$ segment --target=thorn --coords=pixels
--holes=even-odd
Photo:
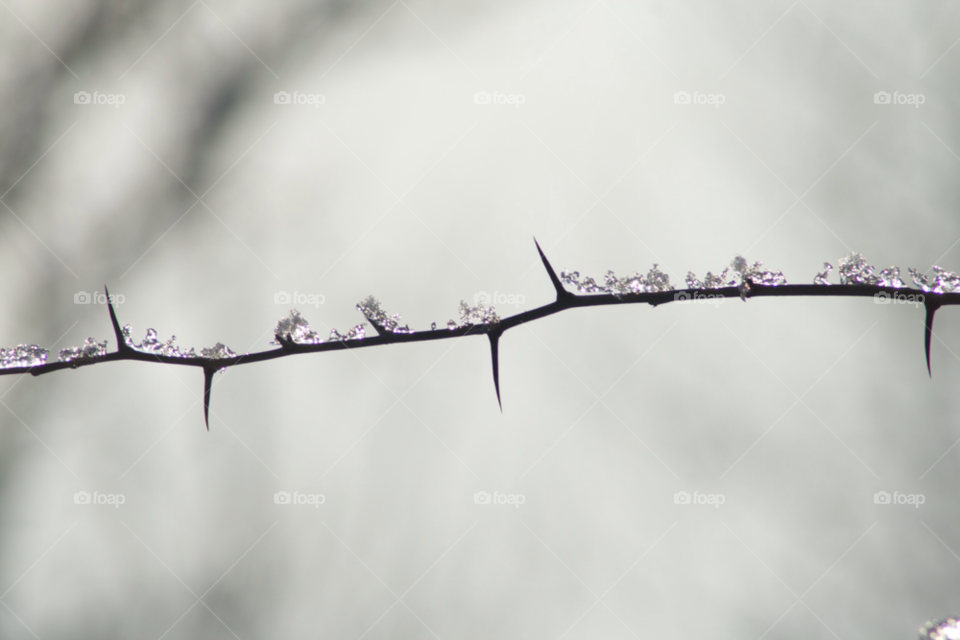
[[[557,292],[557,301],[573,295],[565,289],[556,274],[535,238],[534,237],[535,244],[542,261],[547,271],[553,285]]]
[[[104,288],[107,300],[109,314],[114,331],[118,346],[118,351],[122,352],[129,350],[129,348],[124,337],[117,318],[107,286],[105,284]]]
[[[491,332],[487,334],[490,341],[492,361],[493,376],[496,393],[499,406],[502,414],[502,404],[500,396],[499,384],[498,361],[498,344],[502,331],[498,331],[496,332]]]
[[[203,398],[205,422],[207,431],[209,432],[209,408],[212,386],[212,382],[213,376],[216,371],[216,368],[204,367],[204,394]]]
[[[926,361],[928,372],[928,376],[932,378],[932,373],[931,369],[930,356],[932,329],[935,312],[941,306],[939,302],[931,301],[929,298],[925,298],[924,303],[926,313],[925,316],[925,331],[924,342]]]

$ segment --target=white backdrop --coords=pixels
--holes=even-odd
[[[930,381],[922,354],[922,310],[864,300],[767,299],[723,304],[574,310],[508,332],[501,341],[502,415],[496,404],[485,337],[303,356],[233,369],[215,379],[209,434],[203,429],[200,371],[139,363],[106,364],[34,378],[1,377],[0,636],[12,638],[385,638],[912,637],[925,620],[954,613],[960,580],[957,486],[960,326],[952,308],[939,312]],[[274,325],[290,306],[273,302],[280,291],[323,302],[296,305],[322,336],[363,320],[353,306],[371,293],[416,330],[444,324],[480,291],[501,296],[501,317],[544,304],[554,297],[532,242],[535,235],[555,266],[595,277],[660,267],[680,286],[687,272],[719,271],[738,253],[782,271],[791,283],[810,283],[822,264],[857,250],[876,266],[960,269],[958,88],[960,10],[954,4],[832,3],[415,2],[315,3],[194,2],[132,3],[5,0],[0,8],[0,275],[0,345],[35,342],[56,351],[93,336],[115,348],[105,305],[73,303],[78,292],[120,294],[120,321],[198,349],[222,341],[238,352],[268,349]],[[321,506],[274,504],[278,491],[325,496]],[[74,504],[78,491],[125,496],[120,506]],[[474,504],[480,491],[524,496],[520,506]],[[920,506],[874,504],[879,491],[924,497]],[[724,497],[722,506],[674,503],[680,491]],[[322,104],[276,104],[281,93],[322,96]],[[75,93],[98,97],[123,104],[76,104]],[[878,91],[916,103],[877,105]]]

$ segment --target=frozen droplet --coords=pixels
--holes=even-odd
[[[406,325],[400,327],[400,315],[396,314],[388,316],[383,309],[381,304],[374,296],[370,295],[355,306],[373,325],[380,327],[387,332],[408,334],[414,332]]]
[[[201,348],[201,357],[215,359],[225,359],[238,357],[232,350],[228,347],[218,341],[212,348]]]
[[[736,280],[729,275],[730,268],[726,267],[720,274],[715,276],[711,272],[707,272],[704,283],[704,288],[709,289],[715,289],[736,286]]]
[[[362,323],[351,328],[346,334],[340,334],[335,328],[331,330],[329,341],[336,341],[357,340],[365,338],[365,324]]]
[[[952,616],[948,618],[930,621],[920,628],[919,640],[960,640],[960,618]]]
[[[432,322],[431,325],[431,330],[434,331],[436,330],[436,322]]]
[[[456,329],[458,325],[455,321],[451,319],[452,320],[448,320],[447,325],[448,330],[452,330],[451,331]]]
[[[49,353],[47,350],[36,345],[19,344],[15,347],[7,349],[0,348],[0,369],[39,366],[45,364]]]
[[[689,271],[685,279],[686,284],[688,289],[700,289],[704,288],[704,284],[697,278],[693,271]]]
[[[311,329],[309,324],[296,309],[291,309],[287,317],[279,319],[274,334],[278,340],[272,344],[279,344],[280,338],[299,344],[318,344],[323,342],[317,333]]]
[[[122,332],[126,345],[135,350],[140,352],[163,356],[183,358],[198,358],[193,347],[186,351],[181,350],[179,346],[175,344],[176,336],[173,336],[165,342],[161,342],[158,338],[157,332],[153,328],[148,328],[144,339],[139,343],[135,342],[132,336],[133,330],[130,325],[126,325],[122,328]]]
[[[831,284],[828,280],[829,273],[834,269],[830,263],[824,262],[824,268],[815,276],[814,280],[814,284],[819,285],[829,285]]]
[[[954,273],[946,271],[935,265],[932,268],[936,275],[933,285],[933,291],[937,293],[943,293],[960,292],[960,276]]]
[[[461,321],[460,319],[460,325],[492,324],[499,323],[500,319],[493,307],[483,305],[482,303],[472,307],[465,302],[461,300],[459,309]]]
[[[59,362],[66,362],[78,360],[90,359],[106,355],[107,351],[107,341],[99,343],[93,338],[87,338],[82,347],[73,347],[60,350],[59,355]]]
[[[860,284],[875,285],[880,282],[880,278],[875,274],[873,266],[868,264],[860,253],[851,252],[850,255],[840,259],[838,265],[838,269],[840,277],[840,284]]]
[[[906,285],[900,277],[900,272],[899,268],[895,266],[891,266],[890,268],[882,270],[880,273],[880,280],[879,285],[882,286],[897,288],[904,288]]]

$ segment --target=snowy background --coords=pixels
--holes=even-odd
[[[3,638],[723,638],[912,638],[923,621],[960,611],[959,503],[960,319],[952,308],[939,312],[930,381],[922,354],[922,310],[861,300],[767,299],[723,304],[574,310],[510,331],[501,341],[502,415],[494,395],[485,337],[302,356],[232,369],[215,379],[209,434],[203,427],[199,370],[130,362],[0,380],[0,632]],[[274,303],[281,291],[315,302],[295,305],[322,335],[362,321],[354,305],[371,293],[415,330],[456,318],[459,301],[496,292],[502,317],[552,301],[552,288],[533,248],[535,235],[556,267],[595,277],[646,271],[656,262],[680,286],[687,272],[721,271],[737,253],[783,271],[790,283],[810,283],[822,264],[858,250],[875,266],[960,269],[959,7],[956,3],[670,2],[184,1],[1,0],[0,21],[0,344],[36,343],[56,351],[94,337],[116,348],[104,304],[74,304],[79,292],[121,294],[120,321],[198,349],[222,341],[238,352],[264,350],[290,305]],[[322,506],[274,504],[279,491],[324,495]],[[474,504],[480,491],[524,496],[520,506]],[[125,497],[120,506],[73,503],[79,491]],[[722,506],[674,503],[680,491],[724,497]],[[923,505],[874,504],[880,491],[923,497]],[[276,104],[282,91],[311,100],[316,104]],[[878,91],[908,102],[877,105]],[[107,104],[76,104],[80,91]]]

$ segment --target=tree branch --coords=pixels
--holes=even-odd
[[[118,347],[117,351],[94,357],[80,357],[67,361],[51,362],[38,365],[0,368],[0,375],[29,374],[36,376],[55,371],[106,362],[129,360],[203,368],[204,375],[204,416],[207,427],[213,374],[227,368],[302,354],[456,338],[472,335],[487,335],[490,342],[493,376],[498,405],[502,408],[499,383],[498,356],[499,338],[509,329],[573,308],[644,303],[655,307],[662,304],[690,301],[707,296],[721,299],[777,297],[872,297],[882,294],[891,297],[910,295],[925,308],[924,348],[928,372],[931,377],[930,350],[934,314],[941,306],[960,305],[960,292],[939,293],[912,288],[862,284],[825,285],[821,284],[786,284],[766,285],[751,280],[749,274],[743,277],[747,285],[712,288],[688,288],[620,294],[595,293],[575,294],[566,290],[536,240],[537,250],[557,295],[557,300],[546,305],[484,324],[468,324],[445,329],[410,332],[393,332],[367,316],[378,335],[356,339],[341,339],[317,343],[299,343],[280,333],[276,333],[279,348],[229,357],[179,357],[145,352],[135,349],[127,342],[106,287],[108,310]]]

